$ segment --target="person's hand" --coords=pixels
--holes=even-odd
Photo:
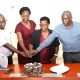
[[[29,57],[29,51],[27,50],[25,50],[24,53],[26,56],[27,57]]]
[[[30,55],[33,56],[37,54],[39,52],[36,50],[30,50]]]
[[[27,57],[25,53],[24,52],[20,52],[20,55],[24,56],[22,57]]]
[[[53,56],[50,60],[51,63],[56,63],[56,57],[58,56]]]

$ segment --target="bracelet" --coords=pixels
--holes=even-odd
[[[53,55],[57,57],[59,55],[55,54]]]

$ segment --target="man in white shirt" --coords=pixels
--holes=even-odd
[[[9,31],[7,31],[5,30],[6,20],[5,17],[2,14],[0,14],[0,56],[2,56],[2,59],[1,59],[1,57],[0,57],[0,65],[2,65],[2,62],[1,61],[4,61],[2,60],[4,56],[7,57],[9,56],[12,55],[12,52],[15,52],[23,56],[26,57],[26,54],[25,53],[18,50],[12,46],[11,44],[10,34]]]

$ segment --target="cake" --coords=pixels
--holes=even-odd
[[[33,76],[37,75],[37,76],[42,74],[43,70],[42,65],[43,64],[35,62],[33,63],[28,63],[24,65],[24,73],[27,75],[35,75]]]

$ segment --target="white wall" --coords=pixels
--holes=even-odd
[[[51,24],[50,28],[53,29],[55,26],[56,25],[61,22],[61,13],[65,10],[70,10],[73,14],[73,20],[75,20],[80,21],[80,10],[78,10],[80,7],[80,0],[0,0],[0,13],[4,14],[7,20],[7,25],[13,32],[15,29],[16,24],[20,21],[19,10],[20,8],[24,6],[28,6],[31,10],[32,14],[31,15],[31,19],[33,19],[37,24],[37,28],[39,28],[39,21],[40,17],[44,16],[48,16],[51,20]]]
[[[0,0],[0,13],[4,14],[7,20],[7,28],[12,31],[12,33],[13,45],[16,46],[16,42],[17,38],[16,40],[15,35],[14,33],[16,25],[20,20],[19,9],[24,6],[28,6],[31,10],[32,14],[31,14],[30,18],[36,22],[37,26],[36,28],[38,29],[39,27],[39,21],[40,17],[44,16],[48,16],[50,18],[51,22],[50,29],[54,29],[54,28],[57,24],[61,23],[61,15],[64,10],[70,10],[72,12],[73,16],[73,20],[80,21],[80,10],[78,10],[80,7],[80,0]]]

